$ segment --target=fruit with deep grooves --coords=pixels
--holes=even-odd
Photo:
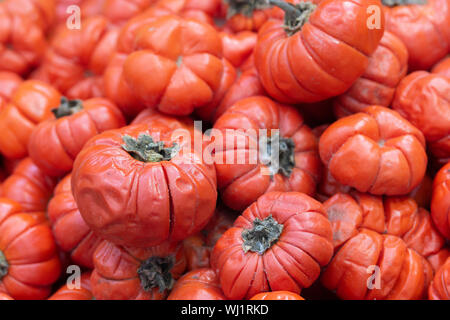
[[[325,0],[316,5],[310,2],[304,2],[294,5],[280,1],[270,1],[286,10],[285,20],[270,20],[262,26],[258,34],[258,40],[255,50],[255,64],[265,89],[270,96],[283,103],[296,103],[317,102],[344,93],[364,72],[368,64],[368,58],[376,49],[384,31],[384,15],[380,16],[379,28],[367,28],[367,9],[371,6],[381,6],[380,0],[359,0],[355,1],[341,0]]]
[[[272,191],[295,191],[313,195],[320,175],[320,162],[317,152],[317,140],[309,127],[305,124],[301,115],[294,107],[279,104],[266,97],[257,96],[244,99],[236,103],[220,116],[213,126],[222,134],[223,143],[215,143],[214,156],[216,163],[218,186],[223,202],[233,210],[243,210],[264,193]],[[272,145],[277,146],[280,152],[279,161],[272,152]],[[267,130],[267,140],[263,135],[261,130]],[[233,163],[226,159],[234,159]]]
[[[172,288],[176,280],[181,276],[185,269],[186,264],[183,247],[179,245],[171,243],[165,243],[158,246],[143,248],[120,247],[104,240],[98,247],[94,254],[94,262],[95,268],[92,273],[91,280],[92,292],[96,299],[101,300],[160,300],[164,299]]]
[[[377,195],[406,195],[419,185],[425,174],[428,159],[425,150],[425,138],[421,132],[397,112],[387,108],[378,106],[371,106],[366,108],[361,112],[342,118],[330,125],[320,137],[319,150],[322,161],[336,180],[341,184],[350,186],[361,192],[367,192]]]
[[[216,243],[211,256],[211,266],[217,273],[223,292],[228,299],[249,299],[260,292],[284,290],[299,294],[302,288],[309,287],[319,276],[321,267],[325,266],[331,258],[333,253],[331,225],[321,203],[304,194],[295,192],[272,192],[263,195],[243,212],[236,220],[232,228],[226,231]]]
[[[82,216],[90,228],[98,235],[116,244],[143,247],[159,244],[167,240],[180,241],[200,231],[208,222],[214,212],[217,197],[216,184],[216,175],[214,165],[202,160],[202,149],[198,150],[192,146],[190,138],[195,135],[194,128],[186,129],[172,129],[166,125],[153,123],[151,126],[147,124],[136,124],[105,132],[95,137],[88,142],[75,160],[72,176],[72,188],[75,200]]]

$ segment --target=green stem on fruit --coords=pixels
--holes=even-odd
[[[267,141],[263,140],[259,142],[263,144],[266,143],[266,146],[260,145],[260,152],[259,156],[261,161],[263,165],[267,166],[270,171],[270,175],[273,176],[279,173],[283,174],[286,177],[290,177],[291,174],[295,166],[295,144],[293,140],[289,138],[280,137],[279,134],[272,135]]]
[[[289,36],[293,35],[302,29],[303,25],[308,21],[310,16],[314,11],[316,9],[317,5],[309,1],[305,2],[301,2],[297,4],[293,4],[278,0],[269,0],[269,4],[276,6],[280,8],[285,12],[284,23],[283,27],[288,35]]]
[[[245,253],[249,251],[257,253],[260,255],[262,255],[276,243],[279,239],[283,230],[283,225],[278,223],[271,215],[262,220],[257,218],[253,221],[253,225],[252,229],[246,229],[242,232],[242,236],[243,242],[242,246]]]
[[[63,117],[72,115],[79,112],[83,109],[83,105],[81,100],[69,100],[65,97],[61,97],[60,101],[60,105],[56,108],[52,109],[51,111],[55,116],[58,119]]]
[[[9,266],[9,265],[3,252],[0,249],[0,280],[5,276],[8,274]]]
[[[175,259],[172,255],[164,258],[158,257],[151,257],[142,263],[137,272],[139,276],[142,288],[147,292],[153,290],[154,288],[158,288],[160,293],[163,293],[164,291],[172,289],[175,281],[172,276],[171,271],[175,263]]]
[[[154,162],[169,161],[176,155],[179,150],[179,146],[175,142],[172,147],[164,147],[164,142],[158,141],[159,142],[154,141],[150,135],[145,133],[146,134],[140,134],[137,139],[132,137],[128,135],[124,135],[122,138],[125,144],[121,147],[137,160],[144,162]]]

